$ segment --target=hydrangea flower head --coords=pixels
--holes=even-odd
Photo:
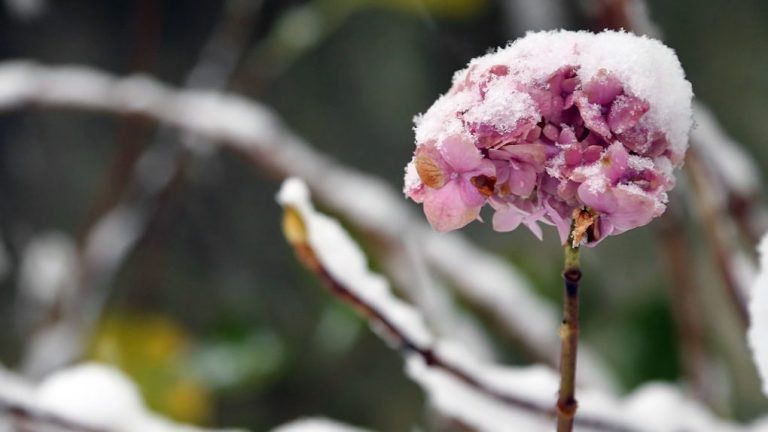
[[[615,235],[648,223],[665,211],[668,191],[674,186],[673,169],[682,164],[691,123],[692,90],[673,51],[657,41],[623,32],[606,31],[601,33],[559,31],[531,33],[503,48],[471,61],[466,69],[456,72],[451,89],[434,103],[427,112],[416,118],[416,151],[406,170],[404,194],[423,205],[428,221],[438,232],[461,228],[479,217],[481,208],[487,203],[494,209],[493,228],[498,231],[511,231],[523,223],[540,239],[542,234],[539,223],[556,226],[563,243],[569,236],[573,216],[587,211],[595,220],[585,242],[592,246],[608,235]]]

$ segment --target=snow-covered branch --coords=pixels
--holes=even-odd
[[[306,178],[320,201],[329,208],[343,214],[363,231],[386,241],[392,254],[403,254],[407,249],[405,239],[423,247],[423,256],[426,263],[451,280],[462,295],[489,312],[494,319],[516,335],[520,342],[538,358],[553,364],[557,356],[557,313],[551,305],[535,295],[529,283],[507,263],[475,246],[459,234],[441,235],[433,232],[420,221],[398,191],[377,178],[340,165],[312,148],[308,143],[289,130],[271,110],[257,103],[233,94],[198,90],[177,91],[144,75],[117,78],[90,68],[75,66],[46,67],[30,62],[12,61],[0,63],[0,111],[27,107],[80,109],[143,116],[228,147],[259,166],[267,168],[282,177],[294,175]],[[610,384],[604,369],[585,348],[580,356],[580,368],[585,382]],[[475,271],[464,271],[461,264],[470,261],[483,265],[484,278],[477,278]]]
[[[711,111],[699,101],[693,105],[695,126],[691,134],[692,144],[712,172],[717,182],[713,185],[718,190],[711,191],[710,195],[718,199],[717,206],[731,213],[742,232],[750,243],[756,245],[760,235],[768,228],[768,209],[760,200],[763,183],[759,169],[750,155],[744,150],[743,145],[728,135]]]
[[[735,243],[735,231],[732,221],[725,216],[723,207],[719,205],[716,191],[717,187],[710,168],[704,164],[696,148],[692,148],[688,153],[686,171],[691,180],[694,200],[699,212],[704,227],[703,234],[708,242],[723,285],[733,305],[738,317],[746,327],[749,321],[746,302],[748,288],[746,284],[751,275],[745,275],[738,263],[738,258],[743,252]],[[741,262],[750,262],[742,258]],[[751,273],[750,269],[745,272]]]
[[[215,432],[211,430],[176,423],[150,412],[145,406],[137,387],[126,375],[112,367],[95,363],[86,363],[59,371],[47,377],[39,385],[34,385],[0,367],[0,430],[4,430],[4,422],[15,429],[33,432],[53,431],[67,432]],[[242,430],[227,429],[219,432],[242,432]]]
[[[411,372],[417,376],[423,375],[418,370],[419,365],[439,370],[455,381],[493,399],[498,403],[545,417],[551,418],[554,414],[552,407],[502,392],[489,383],[479,379],[447,360],[433,348],[436,341],[418,311],[393,296],[385,279],[368,270],[367,260],[359,248],[336,221],[315,211],[309,199],[309,191],[305,183],[292,177],[285,182],[278,196],[278,200],[285,210],[283,225],[285,234],[303,264],[320,278],[333,294],[346,302],[360,312],[382,336],[403,352],[412,364]]]
[[[321,279],[333,294],[359,311],[379,334],[400,350],[406,359],[409,376],[423,387],[432,402],[443,414],[459,420],[480,431],[524,430],[529,431],[551,430],[557,381],[556,372],[542,365],[525,368],[503,367],[479,361],[463,349],[447,340],[438,338],[432,334],[417,310],[393,296],[385,279],[369,271],[366,258],[360,249],[336,221],[315,211],[305,184],[297,179],[288,179],[277,196],[285,210],[284,233],[302,262]],[[649,384],[622,400],[608,393],[586,387],[580,390],[580,413],[576,419],[577,429],[583,431],[668,431],[687,430],[728,431],[751,430],[718,420],[699,404],[686,398],[671,385]]]
[[[768,397],[768,235],[765,235],[760,244],[759,249],[761,260],[761,268],[751,287],[751,300],[749,305],[750,321],[750,327],[748,333],[748,339],[752,352],[754,361],[763,383],[762,389],[764,394]]]

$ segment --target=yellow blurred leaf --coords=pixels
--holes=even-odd
[[[203,423],[210,419],[212,402],[210,393],[201,382],[184,367],[193,341],[184,329],[170,317],[157,315],[110,314],[104,317],[99,324],[90,344],[88,355],[90,359],[115,365],[127,373],[139,387],[148,406],[154,410],[182,422]]]
[[[211,403],[209,391],[200,382],[189,380],[179,381],[165,393],[165,401],[164,405],[172,416],[181,420],[196,420],[211,419]]]

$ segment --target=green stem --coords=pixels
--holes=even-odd
[[[560,329],[561,346],[560,367],[560,387],[557,405],[557,432],[572,432],[574,416],[577,408],[575,396],[575,379],[579,329],[578,317],[579,313],[579,302],[578,295],[581,272],[579,260],[579,247],[573,247],[570,238],[564,248],[565,256],[565,262],[563,274],[564,286],[563,320]]]

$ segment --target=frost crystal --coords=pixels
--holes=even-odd
[[[494,209],[493,226],[496,231],[511,231],[522,223],[541,238],[540,222],[556,226],[563,242],[567,241],[574,209],[588,209],[599,217],[586,242],[592,246],[608,235],[615,235],[646,224],[666,210],[667,192],[675,185],[672,170],[682,164],[691,122],[691,88],[673,51],[655,40],[622,32],[607,31],[600,33],[558,31],[531,33],[502,49],[471,61],[467,68],[454,74],[453,87],[416,120],[416,152],[406,170],[405,195],[422,204],[430,224],[439,232],[461,228],[478,217],[482,207],[488,202]]]

